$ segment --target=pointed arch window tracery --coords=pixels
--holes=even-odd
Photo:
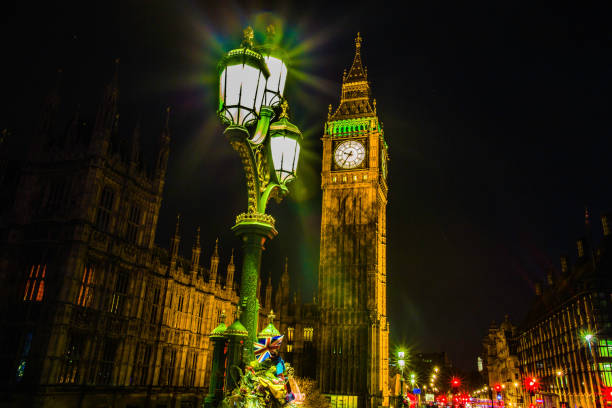
[[[30,269],[24,292],[23,301],[29,301],[40,302],[43,300],[45,288],[46,264],[37,264],[31,266]]]

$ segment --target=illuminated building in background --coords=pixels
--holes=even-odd
[[[571,265],[566,257],[561,258],[561,271],[558,275],[551,268],[547,271],[545,287],[539,281],[535,285],[536,297],[523,324],[519,327],[515,339],[518,364],[522,379],[520,383],[524,388],[526,406],[540,402],[566,408],[574,407],[593,408],[603,406],[605,393],[612,385],[612,242],[610,235],[608,215],[601,216],[603,236],[597,249],[592,245],[590,219],[586,212],[586,237],[577,240],[577,260]],[[535,382],[537,387],[530,386],[524,381]]]
[[[490,394],[495,401],[499,397],[503,400],[505,405],[522,408],[524,407],[523,388],[521,385],[521,378],[515,344],[516,328],[509,320],[509,316],[505,316],[504,320],[499,326],[494,323],[491,324],[487,335],[483,340],[483,369],[478,371],[483,371],[487,386],[494,391]]]
[[[354,60],[349,71],[343,75],[340,104],[333,112],[330,106],[323,137],[322,184],[323,189],[319,278],[319,307],[321,326],[319,336],[317,377],[322,392],[331,396],[332,407],[355,408],[389,406],[388,373],[389,362],[388,329],[386,306],[386,216],[387,194],[387,146],[376,109],[376,102],[372,97],[366,71],[361,60],[361,37],[357,34]]]

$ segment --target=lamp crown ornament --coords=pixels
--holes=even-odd
[[[243,37],[242,46],[246,48],[252,48],[253,46],[254,32],[251,26],[247,26],[243,31]]]
[[[269,323],[272,324],[276,316],[275,315],[273,309],[271,309],[269,314],[268,315]]]
[[[270,43],[274,41],[276,37],[276,29],[275,25],[271,24],[266,27],[266,41]]]
[[[281,113],[279,116],[279,119],[285,118],[289,119],[288,111],[289,109],[289,105],[286,99],[284,99],[281,105],[282,112]]]

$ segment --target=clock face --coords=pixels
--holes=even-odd
[[[357,141],[349,140],[341,143],[337,146],[334,155],[335,162],[340,167],[346,169],[351,169],[360,165],[365,158],[365,148],[363,144]]]

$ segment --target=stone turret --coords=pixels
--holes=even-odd
[[[231,256],[227,269],[226,288],[229,290],[233,290],[234,284],[234,275],[235,271],[234,258],[234,251],[232,248]]]
[[[219,261],[218,246],[219,239],[217,238],[215,243],[215,247],[210,261],[210,276],[209,281],[214,284],[216,284],[217,280],[218,270]]]
[[[197,274],[199,270],[199,264],[201,251],[200,240],[200,228],[198,225],[196,232],[195,242],[194,243],[192,249],[192,255],[191,259],[192,271]]]
[[[90,147],[92,153],[104,156],[108,151],[112,132],[117,129],[119,117],[118,110],[118,98],[119,94],[118,81],[118,77],[119,59],[115,59],[115,71],[112,80],[106,87],[96,117]]]
[[[177,262],[180,239],[179,229],[180,223],[180,214],[177,214],[174,236],[171,238],[170,247],[170,261],[171,269],[175,269],[176,263]]]

